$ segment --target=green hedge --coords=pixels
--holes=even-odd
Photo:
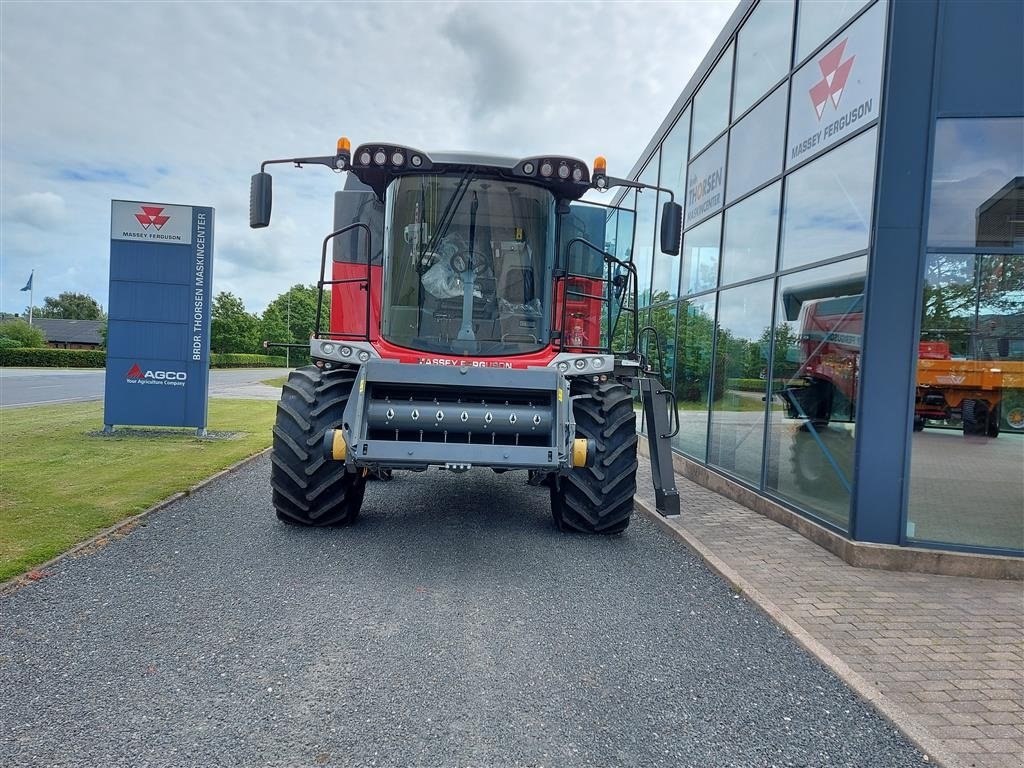
[[[729,378],[726,385],[728,389],[753,392],[764,392],[768,385],[768,381],[763,379]],[[787,380],[781,379],[775,379],[772,383],[772,387],[773,391],[779,391],[787,386]]]
[[[50,348],[0,348],[0,367],[54,367],[77,368],[105,368],[106,352],[102,350],[73,350]],[[211,354],[210,368],[271,367],[283,367],[287,364],[285,357],[250,354]]]
[[[0,348],[0,366],[7,367],[54,367],[77,368],[105,368],[106,353],[102,350],[90,350],[43,348]]]
[[[228,353],[211,353],[210,358],[210,368],[269,367],[285,367],[287,359],[283,356],[272,356],[256,354]]]

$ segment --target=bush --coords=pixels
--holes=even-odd
[[[29,325],[26,321],[19,319],[0,322],[0,336],[20,342],[22,347],[33,348],[42,348],[46,346],[46,339],[42,329]]]
[[[0,347],[0,367],[54,367],[77,368],[105,368],[106,354],[104,350],[81,350],[46,348],[6,348]]]
[[[15,339],[0,336],[0,349],[6,349],[19,348],[25,346],[22,342]]]
[[[727,381],[727,388],[740,391],[757,392],[763,393],[766,389],[768,385],[768,381],[763,379],[729,378]],[[782,379],[776,379],[772,381],[772,390],[776,392],[782,390],[786,385],[786,380]]]
[[[210,358],[210,368],[271,367],[286,367],[286,358],[282,356],[273,356],[254,354],[232,353],[211,353]]]

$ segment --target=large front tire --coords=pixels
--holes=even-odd
[[[340,426],[356,374],[347,370],[323,371],[312,365],[292,371],[282,389],[273,435],[271,484],[275,509],[278,519],[290,524],[310,526],[343,525],[351,522],[358,516],[365,489],[365,477],[360,473],[349,473],[342,462],[324,459],[321,448],[325,430]]]
[[[629,524],[633,511],[633,502],[636,489],[637,443],[636,423],[631,391],[617,382],[596,383],[576,380],[572,385],[572,394],[582,396],[574,400],[574,415],[576,423],[576,436],[594,441],[596,453],[591,467],[579,467],[565,475],[555,476],[551,488],[552,515],[559,530],[590,533],[615,534],[623,532]]]

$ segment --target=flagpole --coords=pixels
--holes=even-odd
[[[34,281],[33,282],[30,276],[30,298],[29,315],[28,322],[31,327],[32,325],[33,318],[34,298]],[[32,273],[34,276],[34,269]]]

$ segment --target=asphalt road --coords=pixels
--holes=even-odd
[[[683,547],[639,517],[622,538],[559,535],[550,523],[545,490],[525,486],[522,473],[399,474],[394,482],[370,484],[361,518],[352,528],[313,530],[280,525],[271,512],[266,457],[148,518],[144,525],[94,553],[60,563],[48,576],[0,599],[0,765],[37,766],[700,766],[848,766],[882,768],[922,765],[922,757],[887,723],[750,604],[730,590]]]
[[[10,368],[0,368],[0,407],[16,407],[30,405],[99,400],[103,398],[105,371],[96,369]],[[263,399],[277,399],[280,391],[258,383],[263,379],[274,378],[286,375],[285,369],[217,369],[211,371],[210,395],[214,397],[237,397]]]

